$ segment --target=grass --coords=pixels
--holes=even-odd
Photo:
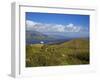
[[[36,44],[26,45],[26,67],[30,67],[43,66],[51,66],[66,65],[74,65],[85,64],[89,64],[89,41],[85,39],[76,39],[68,41],[67,41],[63,43],[59,44]]]

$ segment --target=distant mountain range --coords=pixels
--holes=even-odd
[[[26,43],[30,44],[35,43],[39,43],[41,41],[48,41],[56,39],[55,38],[42,33],[35,31],[26,31]]]
[[[46,39],[50,38],[46,35],[36,31],[26,31],[26,39],[30,39],[29,40],[31,39],[40,40]]]
[[[76,39],[75,38],[67,37],[60,35],[51,34],[50,36],[50,34],[46,34],[45,32],[45,34],[41,32],[35,31],[26,31],[26,44],[36,44],[41,42],[42,41],[45,43],[49,44],[62,42],[67,41],[72,39]],[[86,37],[86,39],[87,39],[87,38]]]

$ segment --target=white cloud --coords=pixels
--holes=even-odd
[[[39,23],[29,20],[26,20],[26,29],[29,30],[36,30],[40,28],[44,28],[41,26],[43,24]]]
[[[75,25],[71,23],[66,26],[68,27],[73,27]]]
[[[35,22],[28,20],[26,22],[26,29],[29,30],[33,30],[41,32],[78,32],[87,30],[82,27],[78,26],[77,26],[72,23],[66,25],[58,24],[48,24]]]
[[[37,23],[30,20],[26,20],[26,23],[27,27],[31,27],[37,24]]]
[[[71,24],[66,25],[66,29],[64,29],[68,32],[80,32],[82,28],[83,27],[77,26],[73,25],[75,24],[69,23]]]
[[[55,24],[47,27],[49,31],[56,32],[64,32],[65,30],[64,31],[65,26],[61,25]]]

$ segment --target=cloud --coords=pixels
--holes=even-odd
[[[80,32],[88,30],[89,29],[84,28],[80,26],[77,26],[72,23],[66,24],[68,25],[56,24],[49,24],[36,22],[28,20],[26,20],[26,29],[29,30],[37,31],[42,32]]]
[[[26,23],[27,27],[32,27],[37,24],[37,23],[30,20],[26,20]]]
[[[80,32],[82,28],[83,27],[77,26],[75,26],[75,25],[71,23],[67,25],[66,26],[65,28],[66,32]]]
[[[26,20],[26,29],[29,30],[37,30],[35,29],[40,28],[41,24],[42,23],[38,23],[30,20]]]

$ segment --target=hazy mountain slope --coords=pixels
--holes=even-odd
[[[27,39],[32,40],[30,39],[39,40],[48,39],[49,37],[48,36],[36,31],[26,31],[26,39],[29,40]]]

